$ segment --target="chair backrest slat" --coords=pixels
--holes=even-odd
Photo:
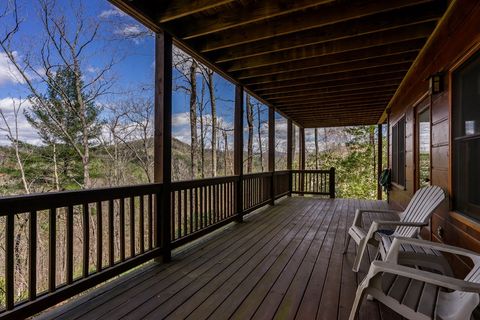
[[[425,223],[446,197],[444,190],[437,186],[431,186],[422,188],[417,191],[401,216],[401,221],[406,222],[412,222]],[[409,227],[401,226],[396,228],[395,235],[405,237],[413,237],[417,235],[418,231],[418,227]]]

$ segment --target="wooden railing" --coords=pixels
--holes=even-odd
[[[243,212],[248,213],[253,211],[267,204],[271,201],[271,193],[272,173],[268,172],[262,173],[245,174],[243,177]]]
[[[158,184],[145,185],[78,191],[39,194],[2,198],[0,202],[0,216],[5,226],[5,312],[0,313],[0,317],[16,319],[26,317],[53,305],[137,266],[159,255],[161,249],[157,244],[154,212],[159,212],[153,207],[159,205],[158,195],[162,192],[162,186]],[[26,267],[28,271],[27,283],[28,297],[18,296],[14,283],[15,271]],[[45,256],[47,273],[44,284],[37,279],[37,266],[45,263]],[[25,241],[28,259],[22,258],[20,249],[21,241]],[[59,237],[59,230],[63,231],[64,238]]]
[[[0,199],[0,227],[5,226],[4,249],[4,259],[5,297],[5,310],[0,311],[0,318],[11,319],[23,318],[43,310],[165,253],[212,231],[265,205],[274,203],[275,199],[292,194],[313,194],[335,196],[335,170],[282,171],[250,174],[241,176],[223,177],[189,181],[174,182],[169,185],[156,184],[6,197]],[[14,287],[14,277],[20,267],[26,275],[26,295],[19,295],[20,289]],[[37,278],[38,266],[46,265],[46,277]],[[166,194],[170,194],[170,210],[163,210],[162,199],[169,199]],[[19,247],[26,248],[24,258]]]
[[[235,207],[235,198],[236,184],[239,178],[234,176],[232,177],[223,177],[188,181],[184,181],[172,183],[171,190],[171,235],[172,247],[176,247],[201,236],[223,225],[232,221],[236,216]]]
[[[331,198],[335,198],[335,168],[331,168],[330,170],[292,170],[292,193],[295,194],[306,195],[304,194],[321,195],[325,195]]]
[[[285,196],[290,194],[290,179],[291,175],[290,171],[278,171],[274,172],[274,177],[273,182],[275,199]]]

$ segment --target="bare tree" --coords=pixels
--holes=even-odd
[[[253,156],[253,107],[250,96],[248,95],[247,94],[246,105],[246,110],[247,120],[248,130],[247,151],[247,172],[250,173],[252,172]]]
[[[58,8],[55,0],[39,0],[39,12],[44,39],[38,39],[41,44],[38,54],[26,54],[22,57],[18,56],[13,49],[12,43],[21,25],[18,15],[16,3],[13,4],[13,10],[14,24],[4,34],[0,40],[0,46],[30,93],[29,98],[32,102],[44,116],[43,121],[46,130],[59,137],[71,146],[81,159],[83,170],[83,180],[82,187],[87,188],[92,186],[90,175],[90,153],[92,134],[95,129],[91,118],[92,106],[99,97],[107,93],[113,84],[113,79],[108,76],[114,64],[114,57],[103,66],[93,71],[88,77],[84,76],[88,63],[92,59],[90,49],[98,40],[99,23],[88,17],[82,5],[72,1],[72,6],[76,4],[74,9],[75,15],[67,17],[63,11]],[[58,105],[69,110],[79,126],[78,135],[72,133],[70,124],[59,118]],[[51,95],[55,95],[58,103],[53,103],[41,91],[42,85],[47,85],[51,90]],[[57,75],[60,69],[71,74],[71,82],[66,85]],[[38,62],[33,59],[36,55],[40,58]],[[35,85],[40,81],[40,86]]]
[[[216,101],[215,92],[214,77],[213,79],[214,71],[204,66],[202,66],[202,74],[205,80],[208,87],[209,98],[211,109],[211,149],[212,171],[212,175],[214,178],[217,174],[217,148],[216,144],[217,138],[217,120]]]
[[[263,126],[265,123],[265,121],[262,121],[262,113],[261,106],[258,102],[256,105],[257,117],[257,129],[258,141],[259,155],[259,159],[261,170],[262,173],[264,170],[263,143],[262,134],[262,130]]]
[[[12,118],[11,120],[1,108],[0,111],[0,117],[4,125],[0,127],[0,131],[6,132],[6,137],[11,143],[13,147],[15,152],[15,156],[18,168],[20,172],[23,187],[26,194],[30,194],[30,185],[26,178],[25,169],[24,163],[22,159],[20,150],[21,144],[19,137],[18,122],[19,114],[22,108],[22,105],[24,101],[20,100],[18,102],[14,99],[12,99]]]

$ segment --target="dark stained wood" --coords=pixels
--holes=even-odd
[[[28,269],[29,274],[28,279],[29,293],[29,299],[30,301],[35,299],[37,295],[37,211],[31,211],[29,218],[29,240],[28,251],[29,249],[28,256],[29,254],[28,261]]]
[[[55,291],[56,285],[56,226],[56,215],[57,213],[55,208],[51,208],[49,211],[49,248],[48,255],[49,253],[48,266],[48,292],[52,292]]]
[[[383,169],[383,162],[382,164],[383,158],[383,126],[384,125],[380,124],[377,127],[377,178],[378,180]],[[382,187],[378,182],[377,185],[377,200],[382,200],[382,193],[383,195]]]
[[[361,84],[364,79],[374,86],[385,79],[391,79],[390,85],[396,89],[399,81],[405,74],[446,10],[450,0],[414,0],[370,1],[356,0],[348,2],[324,0],[278,1],[216,1],[209,3],[197,1],[186,4],[182,2],[165,1],[158,5],[142,1],[113,0],[111,1],[155,31],[165,30],[174,36],[177,46],[235,84],[243,86],[245,91],[267,105],[278,107],[265,96],[301,90],[306,99],[320,89],[340,85],[344,89]],[[310,110],[318,117],[310,121],[297,117],[296,111],[277,108],[278,112],[304,127],[332,126],[330,119],[321,117],[321,110]],[[352,117],[341,123],[348,125],[378,122],[382,112],[374,110],[361,119]],[[349,110],[347,105],[339,109]]]
[[[242,221],[243,211],[243,142],[243,125],[244,103],[244,92],[243,87],[237,85],[235,88],[235,104],[234,127],[234,174],[240,177],[235,187],[235,211],[238,217],[238,221]]]
[[[383,2],[357,2],[341,3],[334,6],[324,6],[306,11],[290,15],[288,20],[281,17],[275,19],[271,19],[259,29],[259,24],[243,27],[238,30],[219,32],[210,36],[208,40],[198,45],[199,49],[204,52],[230,47],[236,45],[262,40],[268,42],[271,38],[294,33],[296,32],[318,28],[371,15],[383,11],[393,10],[399,6],[407,6],[420,2],[416,1],[390,1],[388,4]],[[200,41],[205,39],[200,38],[191,44],[195,45]]]
[[[275,112],[274,108],[270,107],[268,115],[268,171],[274,173],[275,170]],[[271,187],[270,200],[271,198],[270,204],[273,205],[275,197],[274,186],[273,174],[272,173],[271,180]]]
[[[285,35],[280,35],[276,34],[275,38],[270,41],[261,40],[214,51],[208,54],[214,59],[239,58],[253,57],[257,55],[285,50],[294,48],[322,43],[342,39],[357,37],[363,35],[404,27],[410,25],[437,20],[445,8],[438,3],[431,2],[427,4],[405,9],[397,10],[387,13],[381,13],[350,21],[341,22],[320,28],[310,29]],[[316,21],[323,16],[323,11],[317,14]],[[391,3],[384,3],[383,6],[391,8]],[[350,14],[352,10],[348,9],[346,13]],[[344,12],[338,11],[339,13],[344,14]]]
[[[73,281],[73,229],[74,225],[73,216],[74,215],[73,206],[69,205],[67,209],[66,214],[66,268],[65,266],[66,274],[66,283],[70,285]]]
[[[13,309],[15,296],[14,291],[14,235],[15,215],[9,215],[6,217],[5,230],[5,270],[5,279],[4,277],[5,285],[5,305],[7,311]]]
[[[169,261],[171,253],[170,243],[171,239],[171,217],[170,213],[171,201],[170,187],[171,181],[172,153],[171,155],[172,125],[172,36],[165,32],[156,32],[155,47],[155,127],[154,142],[155,146],[154,157],[154,182],[162,182],[162,193],[156,197],[157,204],[155,212],[156,230],[155,234],[157,247],[160,244],[163,249],[163,256],[164,261]]]
[[[202,19],[197,18],[189,20],[187,25],[183,20],[178,22],[165,25],[166,29],[175,31],[181,39],[190,39],[204,35],[225,30],[263,20],[277,16],[284,15],[293,12],[303,10],[333,1],[334,0],[300,0],[293,2],[289,1],[267,0],[259,2],[253,2],[250,6],[246,7],[240,4],[234,5],[227,11],[219,11],[207,16]]]
[[[234,225],[218,237],[213,237],[202,244],[202,250],[191,249],[172,257],[173,261],[166,268],[162,265],[150,265],[130,276],[122,277],[84,297],[42,315],[38,319],[57,319],[74,318],[78,319],[137,318],[147,317],[171,319],[242,319],[265,318],[309,319],[316,313],[318,319],[345,319],[349,312],[357,285],[362,279],[350,270],[355,255],[352,245],[346,255],[342,254],[347,227],[351,222],[356,208],[387,208],[386,202],[336,199],[319,199],[294,197],[283,201],[259,214],[244,217],[247,223]],[[380,308],[376,302],[366,300],[359,313],[371,320],[396,319],[394,314]],[[368,256],[359,270],[364,275],[368,267]]]

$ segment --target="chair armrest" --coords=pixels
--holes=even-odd
[[[421,227],[429,225],[426,223],[409,222],[393,221],[388,221],[384,220],[382,221],[373,221],[367,233],[366,237],[366,241],[368,241],[374,237],[376,232],[382,227],[388,226],[393,227],[402,226]]]
[[[393,240],[386,258],[386,261],[397,263],[398,261],[398,254],[400,245],[405,244],[427,248],[453,254],[465,256],[471,259],[476,264],[480,264],[480,255],[472,251],[457,247],[441,243],[433,242],[415,238],[410,238],[398,237]]]
[[[480,283],[476,283],[439,274],[404,266],[385,261],[377,261],[372,261],[368,276],[370,278],[381,272],[385,272],[424,282],[457,291],[480,293]]]
[[[354,222],[353,220],[353,225],[358,227],[362,227],[362,217],[363,213],[387,213],[400,215],[399,214],[403,212],[387,209],[357,209],[355,213]]]

